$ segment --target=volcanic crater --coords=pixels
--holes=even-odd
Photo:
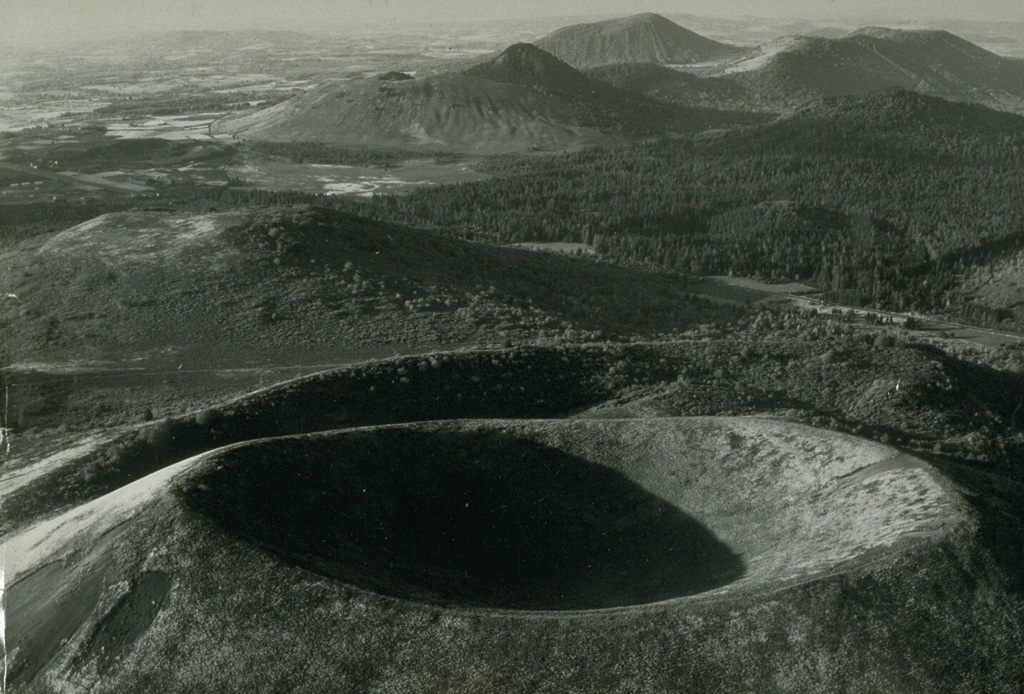
[[[834,433],[752,419],[697,419],[560,421],[465,421],[387,426],[267,440],[232,447],[210,457],[177,485],[185,505],[216,522],[222,529],[303,568],[384,595],[436,605],[506,610],[571,611],[627,607],[728,590],[735,585],[787,580],[828,569],[906,534],[936,533],[955,512],[955,502],[923,463],[882,446]]]
[[[397,424],[252,440],[188,458],[25,531],[7,542],[11,555],[8,636],[15,645],[10,667],[12,689],[36,692],[55,682],[89,682],[102,674],[112,691],[176,691],[257,689],[270,678],[293,684],[299,672],[303,691],[364,691],[369,677],[384,683],[378,691],[420,692],[424,681],[455,681],[468,666],[481,675],[445,691],[554,691],[522,679],[522,664],[556,656],[556,667],[589,672],[585,681],[559,684],[557,691],[609,691],[619,660],[639,664],[640,675],[673,690],[765,691],[774,672],[791,672],[799,655],[771,649],[771,639],[815,644],[812,656],[840,661],[845,638],[859,638],[884,662],[933,612],[914,597],[940,584],[957,621],[956,639],[996,620],[988,604],[962,608],[974,588],[948,547],[976,532],[972,514],[955,486],[929,465],[881,444],[830,431],[763,418],[588,419],[477,419]],[[408,658],[396,675],[362,669],[379,660],[382,644],[400,644]],[[771,672],[752,686],[741,667],[752,657]],[[723,647],[737,668],[708,680]],[[821,639],[815,620],[822,614],[840,640]],[[893,632],[881,642],[872,626],[877,622]],[[851,594],[858,613],[849,619]]]

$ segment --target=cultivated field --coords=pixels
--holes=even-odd
[[[319,194],[368,196],[376,194],[402,193],[420,187],[483,180],[488,177],[474,169],[475,161],[464,161],[449,163],[413,159],[391,166],[367,166],[316,164],[296,164],[284,162],[264,161],[227,168],[229,175],[250,185],[271,190],[300,191]]]

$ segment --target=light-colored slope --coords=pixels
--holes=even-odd
[[[591,69],[586,72],[590,77],[607,82],[620,89],[645,95],[652,98],[682,105],[707,107],[741,111],[750,109],[754,104],[753,95],[732,80],[725,78],[705,78],[664,66],[652,64],[631,63],[625,64],[607,65]]]
[[[739,552],[748,568],[737,585],[784,581],[830,570],[870,549],[888,546],[909,534],[949,531],[964,520],[962,507],[941,485],[928,465],[885,446],[846,435],[752,418],[653,420],[610,422],[594,431],[579,430],[579,444],[589,457],[621,470],[646,488],[705,522],[725,543]]]
[[[800,36],[786,36],[768,42],[757,47],[721,68],[720,73],[724,75],[756,71],[768,66],[778,54],[793,51],[798,51],[820,39]]]

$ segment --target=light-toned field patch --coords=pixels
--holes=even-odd
[[[512,247],[522,248],[528,250],[552,252],[570,254],[596,255],[594,248],[588,244],[582,243],[554,242],[525,242],[521,243],[509,244]]]
[[[475,161],[441,163],[426,159],[406,161],[390,167],[372,166],[310,164],[296,164],[284,162],[253,162],[228,168],[229,176],[241,179],[251,186],[273,190],[288,190],[335,195],[350,195],[365,196],[377,193],[403,193],[417,188],[449,183],[458,183],[483,180],[488,177],[474,169]]]
[[[106,122],[107,136],[123,139],[132,139],[153,138],[169,140],[211,140],[224,138],[216,138],[210,134],[209,125],[225,114],[215,113],[184,116],[170,116],[150,119],[145,122],[116,120]]]
[[[165,263],[170,259],[186,256],[196,258],[201,257],[204,263],[215,261],[220,257],[235,252],[226,244],[216,243],[218,233],[237,221],[241,217],[232,213],[202,215],[187,217],[168,217],[154,213],[110,213],[77,225],[56,235],[41,246],[40,252],[46,254],[72,254],[80,258],[90,256],[100,262],[115,265],[128,260],[136,262]],[[197,256],[197,246],[207,247],[207,255]]]

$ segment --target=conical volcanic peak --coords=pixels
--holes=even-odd
[[[571,26],[555,31],[537,42],[538,46],[579,69],[614,63],[645,63],[676,64],[695,63],[727,57],[738,52],[736,47],[709,39],[693,32],[657,14],[645,13],[619,19]]]
[[[517,43],[508,47],[497,56],[465,71],[467,75],[492,81],[563,92],[589,92],[595,88],[594,81],[548,52],[528,43]]]

